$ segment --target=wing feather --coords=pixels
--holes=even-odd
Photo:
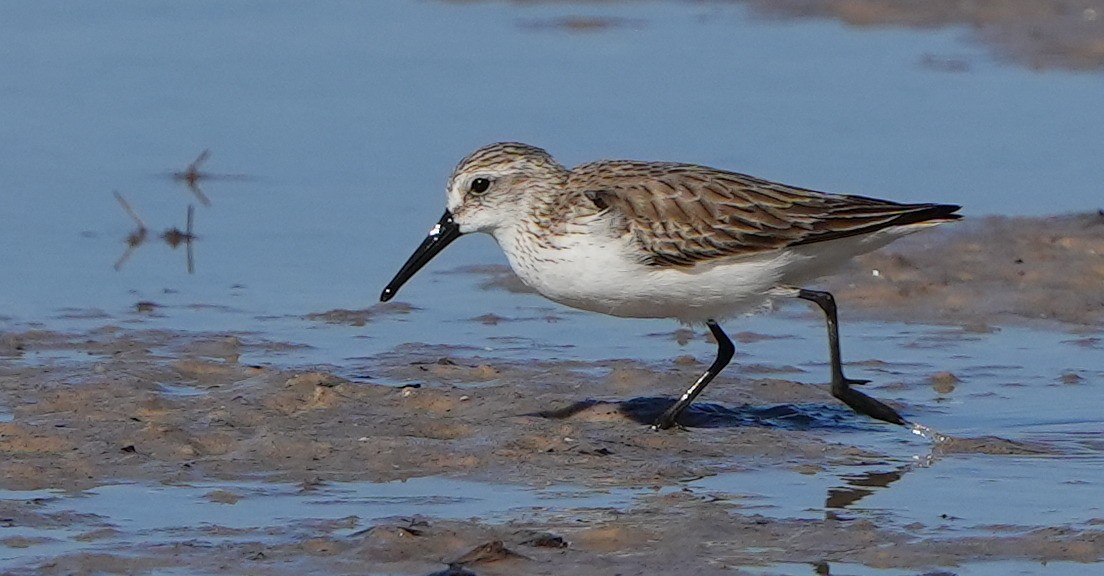
[[[567,189],[585,191],[585,195],[598,209],[616,212],[621,219],[620,228],[632,234],[647,255],[646,262],[656,265],[686,266],[718,258],[747,256],[763,252],[873,232],[888,227],[931,221],[959,219],[958,206],[938,204],[903,204],[859,196],[831,194],[776,183],[745,175],[689,164],[655,163],[627,161],[603,161],[580,166],[571,171]]]

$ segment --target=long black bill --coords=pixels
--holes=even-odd
[[[451,213],[447,209],[439,222],[430,230],[429,234],[382,292],[380,300],[386,302],[393,298],[401,286],[407,281],[436,255],[462,234]]]

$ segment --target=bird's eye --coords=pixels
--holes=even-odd
[[[470,184],[470,191],[474,194],[481,194],[485,192],[489,189],[491,182],[488,178],[477,178],[472,180]]]

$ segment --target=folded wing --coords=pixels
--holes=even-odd
[[[887,227],[958,219],[959,206],[938,204],[903,204],[859,196],[828,194],[772,182],[741,174],[686,164],[604,161],[577,167],[571,172],[569,189],[586,190],[585,195],[599,210],[608,211],[618,227],[634,236],[648,255],[647,263],[655,265],[688,266],[713,259],[746,256],[787,247],[826,241],[874,232]]]

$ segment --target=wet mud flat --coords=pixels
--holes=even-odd
[[[856,259],[847,273],[827,279],[827,284],[861,316],[980,326],[987,324],[1026,324],[1074,329],[1078,326],[1097,327],[1104,324],[1104,210],[1041,218],[990,217],[969,219],[934,232],[914,235],[877,252]]]
[[[896,0],[741,0],[756,16],[774,19],[809,19],[834,20],[850,26],[870,28],[901,27],[928,29],[958,27],[972,42],[985,46],[999,59],[1035,70],[1061,70],[1095,71],[1104,68],[1104,0],[978,0],[967,2],[956,0],[932,0],[925,2],[903,2]],[[522,22],[524,26],[534,29],[559,28],[579,33],[612,28],[647,25],[646,21],[623,18],[575,16]],[[970,58],[957,55],[927,54],[918,62],[921,66],[949,73],[968,73],[975,64]],[[524,3],[580,4],[561,0],[528,0]]]
[[[1000,58],[1035,69],[1051,69],[1098,70],[1104,67],[1104,50],[1101,43],[1104,38],[1104,3],[1099,0],[1050,0],[1046,1],[992,0],[965,2],[939,0],[927,2],[896,2],[892,0],[744,0],[757,12],[779,18],[810,18],[835,19],[853,26],[902,26],[922,28],[957,26],[967,29],[976,41],[990,47]],[[951,72],[969,71],[969,64],[965,59],[933,57],[924,60],[923,64]]]
[[[334,574],[642,574],[985,573],[984,565],[1075,574],[1104,559],[1104,511],[1085,501],[1062,504],[1078,511],[1067,518],[967,516],[948,493],[905,507],[864,508],[862,503],[888,493],[906,494],[944,476],[950,481],[991,470],[1055,470],[1070,458],[1098,468],[1104,448],[1097,423],[1057,422],[1074,429],[1078,447],[1018,437],[996,424],[991,433],[958,435],[936,442],[855,415],[827,394],[824,373],[745,356],[713,383],[682,429],[655,433],[646,426],[711,359],[679,353],[673,329],[670,361],[507,360],[479,348],[408,343],[374,356],[355,374],[338,366],[292,369],[241,361],[297,345],[250,335],[147,330],[109,325],[79,333],[21,329],[0,334],[0,568],[10,574],[171,573]],[[1008,324],[1041,322],[1073,351],[1100,354],[1101,304],[1082,283],[1100,282],[1104,229],[1095,213],[1050,219],[982,219],[903,242],[857,262],[851,271],[831,282],[848,314],[899,319],[925,316],[966,327],[942,336],[953,345]],[[923,391],[953,405],[1000,368],[979,354],[977,375],[922,362],[878,365],[887,376],[866,390],[922,422],[939,414],[939,403],[909,400]],[[1091,367],[1049,387],[1088,394],[1103,381]],[[1055,491],[1092,489],[1092,478],[1056,478]],[[978,493],[1001,492],[1000,478],[992,478]],[[1002,376],[976,397],[1000,394]],[[819,495],[799,497],[794,486],[814,487]],[[487,283],[507,286],[509,277],[488,275]],[[750,344],[758,335],[746,332],[736,338]],[[367,331],[378,316],[362,316]]]

